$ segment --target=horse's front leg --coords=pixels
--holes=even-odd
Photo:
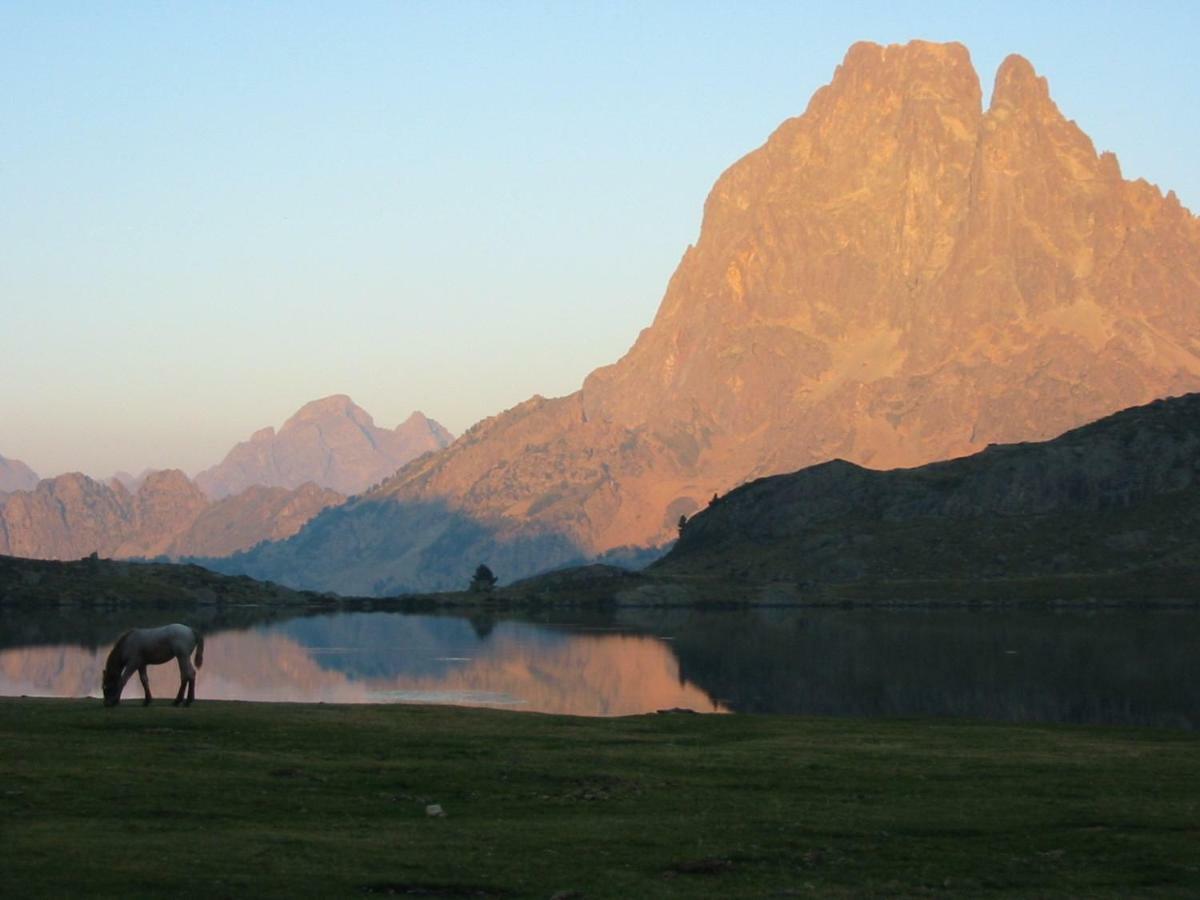
[[[127,683],[137,669],[131,662],[122,671],[117,688],[116,695],[118,701]]]
[[[150,705],[152,698],[147,672],[146,666],[142,665],[137,669],[145,693],[143,705]]]

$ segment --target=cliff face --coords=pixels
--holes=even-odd
[[[150,473],[135,494],[116,481],[107,486],[76,472],[41,481],[32,491],[12,493],[0,501],[0,553],[30,558],[63,559],[77,558],[96,552],[103,556],[153,556],[163,552],[174,534],[188,525],[208,503],[198,489],[178,469]]]
[[[207,495],[217,500],[256,486],[296,488],[307,482],[345,494],[359,493],[393,473],[404,464],[429,451],[440,449],[452,441],[452,435],[439,424],[417,411],[393,431],[376,427],[371,416],[343,395],[336,395],[306,404],[276,432],[272,427],[264,428],[233,448],[221,463],[198,474],[195,481]]]
[[[152,557],[162,555],[209,555],[233,553],[263,541],[289,537],[323,508],[342,500],[339,494],[308,484],[294,491],[282,489],[254,489],[213,504],[181,471],[169,470],[147,473],[134,493],[116,479],[105,485],[76,472],[41,481],[33,490],[14,492],[0,498],[0,554],[39,559],[77,559],[95,552],[104,557]]]
[[[990,107],[982,110],[980,84],[962,45],[915,42],[904,46],[855,45],[803,115],[783,123],[766,143],[724,172],[707,200],[699,242],[685,252],[654,321],[620,362],[591,373],[578,393],[552,401],[537,397],[475,427],[445,451],[416,461],[337,514],[347,532],[328,542],[300,533],[304,558],[284,544],[237,563],[254,574],[287,580],[303,562],[306,586],[362,590],[382,581],[405,587],[451,587],[429,572],[470,570],[488,550],[557,537],[556,550],[506,578],[624,545],[653,545],[673,538],[678,517],[752,477],[792,470],[837,457],[876,468],[907,466],[968,454],[994,442],[1044,439],[1103,415],[1162,396],[1200,389],[1200,221],[1148,183],[1124,181],[1113,154],[1097,154],[1086,134],[1060,113],[1028,61],[1014,55],[1000,67]],[[375,533],[370,523],[400,517],[418,534],[441,533],[448,510],[487,536],[393,546],[393,536]],[[372,568],[371,579],[357,577],[353,558]]]

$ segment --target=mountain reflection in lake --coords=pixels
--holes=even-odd
[[[995,720],[1140,725],[1200,729],[1200,614],[1193,610],[863,609],[804,610],[760,608],[731,613],[682,610],[652,619],[661,633],[673,634],[683,677],[699,685],[735,711],[845,716],[953,716]]]
[[[303,618],[249,630],[216,632],[206,636],[205,659],[196,681],[199,699],[352,703],[383,702],[418,702],[505,707],[525,710],[595,716],[638,714],[662,708],[687,707],[702,711],[724,711],[700,689],[681,680],[677,659],[664,641],[643,635],[575,633],[517,622],[500,622],[481,635],[466,619],[384,613],[350,613]],[[91,650],[76,646],[59,645],[0,651],[0,695],[99,696],[99,681],[108,647]],[[169,702],[178,687],[178,669],[173,663],[149,668],[152,694]],[[136,675],[125,688],[124,700],[138,703],[142,692]]]
[[[662,708],[839,716],[955,716],[997,720],[1144,725],[1200,729],[1200,614],[1194,611],[1079,611],[924,609],[758,609],[724,611],[631,609],[593,613],[591,630],[566,620],[553,625],[499,618],[474,621],[459,617],[370,612],[317,615],[239,629],[239,623],[211,624],[196,691],[201,699],[351,702],[437,702],[588,715],[636,714]],[[64,612],[25,620],[0,607],[0,664],[0,694],[96,696],[104,657],[121,628],[110,620],[83,622]],[[170,700],[178,687],[177,668],[169,665],[150,669],[155,695]],[[136,677],[126,689],[126,700],[139,701],[141,690]],[[92,644],[92,649],[66,644],[73,640]]]

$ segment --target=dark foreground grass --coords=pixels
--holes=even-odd
[[[0,881],[10,896],[188,896],[677,897],[991,895],[1036,896],[1200,895],[1200,738],[1189,733],[928,721],[875,721],[677,714],[606,720],[413,706],[338,707],[201,702],[190,709],[130,704],[106,710],[96,701],[0,700]],[[441,804],[447,816],[428,817],[427,804]]]

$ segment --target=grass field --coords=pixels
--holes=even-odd
[[[488,897],[1041,896],[1200,895],[1200,735],[1178,732],[940,721],[811,719],[673,714],[604,720],[437,707],[272,705],[201,702],[189,709],[130,702],[105,710],[98,701],[3,699],[0,704],[0,893],[10,896],[376,896]],[[427,815],[430,803],[442,806],[445,817]]]

